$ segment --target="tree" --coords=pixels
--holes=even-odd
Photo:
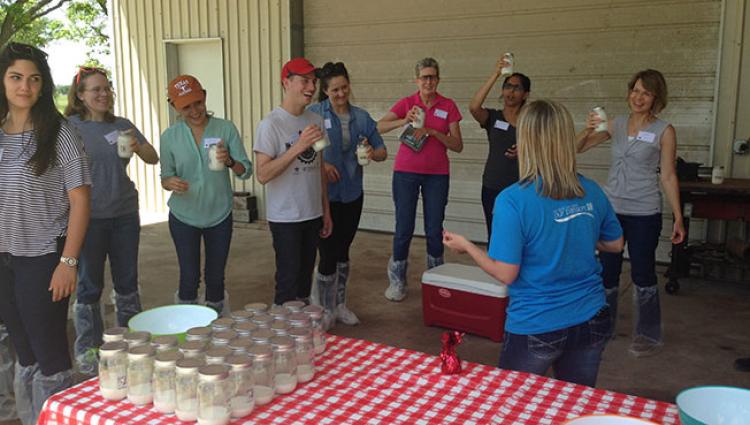
[[[57,39],[67,39],[84,41],[89,48],[88,57],[92,58],[94,54],[108,53],[108,38],[104,30],[107,18],[107,11],[106,0],[0,0],[0,48],[4,47],[8,42],[13,41],[23,42],[42,47]],[[50,14],[65,7],[67,19],[63,21],[51,17]]]

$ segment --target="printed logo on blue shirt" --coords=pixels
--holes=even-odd
[[[593,204],[589,202],[583,205],[578,204],[570,205],[553,210],[554,217],[554,221],[558,223],[563,223],[574,219],[581,216],[585,216],[594,217],[593,213],[594,209]]]

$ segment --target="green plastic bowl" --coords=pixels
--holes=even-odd
[[[145,331],[150,332],[152,336],[173,335],[177,336],[180,341],[184,341],[185,333],[191,328],[201,326],[207,326],[218,317],[216,311],[206,306],[185,304],[163,306],[144,311],[132,317],[128,323],[130,330],[135,331]]]
[[[741,388],[724,386],[702,386],[687,389],[678,394],[676,400],[682,425],[750,425],[750,390]]]

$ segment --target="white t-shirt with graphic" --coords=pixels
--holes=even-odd
[[[304,152],[280,175],[266,183],[266,208],[267,220],[271,222],[302,222],[323,216],[321,185],[321,155],[310,148]],[[275,159],[285,153],[298,139],[303,130],[310,124],[315,124],[324,129],[322,116],[306,110],[299,116],[292,115],[281,107],[277,107],[263,119],[259,125],[254,145],[254,151],[265,154]]]

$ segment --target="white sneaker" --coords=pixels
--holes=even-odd
[[[344,303],[337,305],[335,312],[336,319],[343,324],[352,326],[360,323],[360,321],[356,315],[350,310],[348,308]]]
[[[401,285],[396,284],[396,285],[390,283],[384,294],[387,299],[391,301],[398,302],[403,301],[406,297],[406,287]]]

